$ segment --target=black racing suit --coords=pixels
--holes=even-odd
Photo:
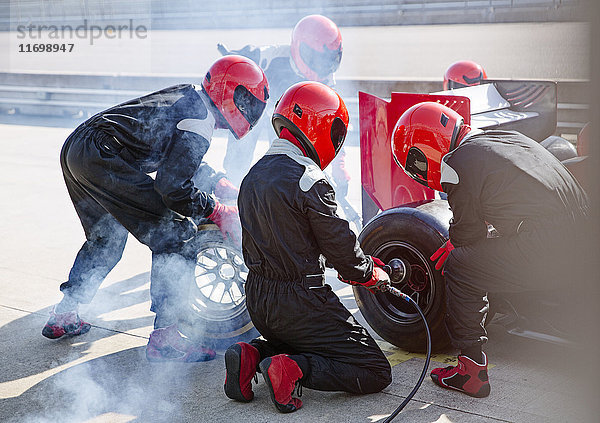
[[[284,92],[291,86],[306,79],[298,70],[292,58],[289,45],[273,45],[257,47],[248,45],[241,49],[229,51],[229,54],[238,54],[249,58],[259,65],[267,78],[269,85],[270,96],[267,109],[253,131],[240,140],[235,140],[230,136],[223,164],[227,177],[237,185],[241,181],[248,170],[252,162],[256,145],[259,137],[263,131],[274,135],[271,123],[271,117],[276,103]],[[349,174],[345,168],[345,153],[343,149],[332,163],[332,172],[336,187],[336,193],[345,197],[348,189]],[[330,73],[322,82],[331,87],[335,85],[334,75]]]
[[[454,346],[463,349],[485,342],[488,337],[483,326],[488,308],[487,293],[517,293],[553,290],[566,284],[573,286],[571,270],[577,259],[577,247],[581,242],[588,208],[586,195],[572,175],[554,156],[538,143],[517,132],[495,131],[469,133],[458,147],[443,158],[441,182],[453,213],[450,229],[450,240],[455,247],[444,264],[444,274],[447,286],[447,326]],[[487,222],[497,230],[498,237],[488,237]]]
[[[364,255],[347,222],[336,215],[335,193],[320,169],[296,147],[286,140],[276,139],[267,153],[252,167],[242,183],[238,200],[242,229],[242,243],[245,262],[250,270],[246,284],[246,302],[252,321],[265,340],[255,340],[251,342],[259,351],[262,358],[284,353],[291,355],[303,371],[302,386],[320,390],[365,393],[379,392],[391,382],[391,368],[386,358],[374,340],[342,304],[329,285],[324,284],[324,269],[323,256],[347,280],[365,282],[372,277],[373,261]]]
[[[61,284],[61,290],[81,303],[89,303],[106,276],[121,258],[129,232],[152,250],[151,290],[152,310],[157,314],[154,327],[163,327],[175,323],[177,311],[193,278],[194,250],[189,247],[197,231],[196,223],[212,213],[214,201],[207,193],[198,189],[191,180],[196,172],[202,168],[206,180],[216,173],[201,161],[208,148],[215,122],[206,105],[205,94],[191,85],[177,85],[121,104],[99,113],[82,124],[68,137],[61,151],[61,164],[67,188],[85,232],[86,240],[76,257],[67,282]],[[205,188],[214,185],[215,181],[205,184]],[[156,171],[154,179],[148,175]]]

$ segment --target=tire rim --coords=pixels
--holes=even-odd
[[[249,271],[245,265],[240,251],[225,244],[209,242],[203,245],[197,255],[195,271],[195,282],[192,287],[190,295],[190,304],[194,313],[204,320],[219,322],[228,321],[246,313],[245,292],[245,282]]]
[[[411,297],[419,306],[425,315],[431,310],[435,296],[434,274],[428,261],[419,250],[410,244],[400,241],[392,241],[383,244],[376,249],[372,255],[379,258],[386,263],[393,258],[399,258],[411,267],[410,281],[403,281],[392,285]],[[419,315],[409,303],[389,293],[378,293],[375,297],[375,301],[382,311],[392,320],[400,325],[411,325],[420,321]],[[409,285],[425,287],[417,291]]]

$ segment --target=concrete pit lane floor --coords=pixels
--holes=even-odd
[[[41,331],[51,308],[61,297],[58,287],[65,279],[84,238],[83,232],[65,189],[58,160],[60,149],[71,128],[13,125],[0,125],[0,196],[2,215],[0,222],[0,388],[0,420],[7,422],[235,422],[380,422],[398,406],[416,383],[424,363],[423,356],[402,351],[383,341],[381,345],[393,366],[393,383],[381,393],[363,396],[303,389],[303,409],[289,415],[279,414],[272,404],[263,380],[254,386],[255,399],[248,405],[231,401],[223,394],[224,370],[223,350],[212,362],[187,364],[151,364],[145,360],[144,348],[152,328],[153,316],[149,311],[149,282],[150,254],[148,249],[130,237],[122,260],[104,282],[92,303],[80,309],[80,315],[94,326],[83,336],[52,341],[43,337]],[[427,377],[417,394],[395,421],[419,423],[478,422],[597,422],[589,413],[583,376],[571,372],[569,365],[583,353],[506,335],[501,328],[492,326],[487,350],[490,363],[491,395],[483,400],[439,388]],[[353,299],[351,288],[337,280],[334,273],[327,273],[327,280],[349,309],[365,324]],[[217,134],[207,158],[218,167],[225,153],[224,134]],[[359,179],[354,172],[349,193],[349,201],[360,211]],[[451,350],[433,357],[430,368],[447,365],[456,353]],[[348,163],[358,163],[358,147],[348,146]],[[260,141],[255,158],[265,151],[267,142]]]

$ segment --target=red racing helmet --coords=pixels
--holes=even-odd
[[[483,68],[478,64],[472,61],[465,60],[456,62],[449,66],[444,75],[443,89],[448,90],[470,86],[479,85],[481,81],[487,79],[487,76]]]
[[[332,161],[342,147],[346,134],[349,121],[348,111],[341,97],[331,88],[321,83],[313,81],[305,81],[294,84],[286,90],[276,105],[272,119],[272,123],[276,133],[279,136],[283,128],[288,129],[301,144],[308,156],[323,169]]]
[[[342,39],[340,31],[336,24],[327,17],[320,15],[310,15],[301,19],[296,25],[292,32],[291,55],[294,62],[301,74],[309,80],[318,81],[322,81],[326,80],[328,76],[336,71],[341,61],[342,53]]]
[[[207,72],[202,84],[203,89],[210,99],[212,104],[217,126],[230,129],[234,136],[239,139],[249,132],[256,124],[264,111],[269,94],[269,89],[267,79],[261,68],[248,58],[237,55],[227,55],[216,60]]]
[[[422,102],[411,107],[403,113],[397,122],[393,132],[391,141],[393,157],[397,164],[413,179],[421,184],[442,192],[441,181],[441,163],[443,156],[454,149],[460,141],[459,136],[464,122],[461,115],[448,107],[435,102]]]

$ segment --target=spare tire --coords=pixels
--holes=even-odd
[[[446,305],[445,282],[441,273],[435,269],[434,264],[429,258],[448,238],[449,221],[452,215],[447,202],[442,200],[430,200],[388,210],[378,215],[364,228],[359,237],[360,244],[365,253],[377,257],[386,263],[393,258],[399,258],[412,267],[409,280],[393,285],[414,299],[423,311],[431,330],[432,348],[439,351],[448,347],[449,340],[444,321]],[[424,325],[419,315],[412,305],[405,301],[388,293],[373,294],[363,287],[353,286],[354,295],[360,311],[371,328],[385,340],[405,350],[420,352],[426,351],[426,335]]]
[[[230,242],[224,240],[217,226],[213,224],[199,226],[201,233],[196,242],[196,265],[194,282],[191,287],[187,303],[180,324],[182,333],[195,340],[216,349],[226,348],[236,342],[243,341],[247,342],[260,335],[253,325],[246,307],[245,284],[248,272],[244,262],[241,250]]]

